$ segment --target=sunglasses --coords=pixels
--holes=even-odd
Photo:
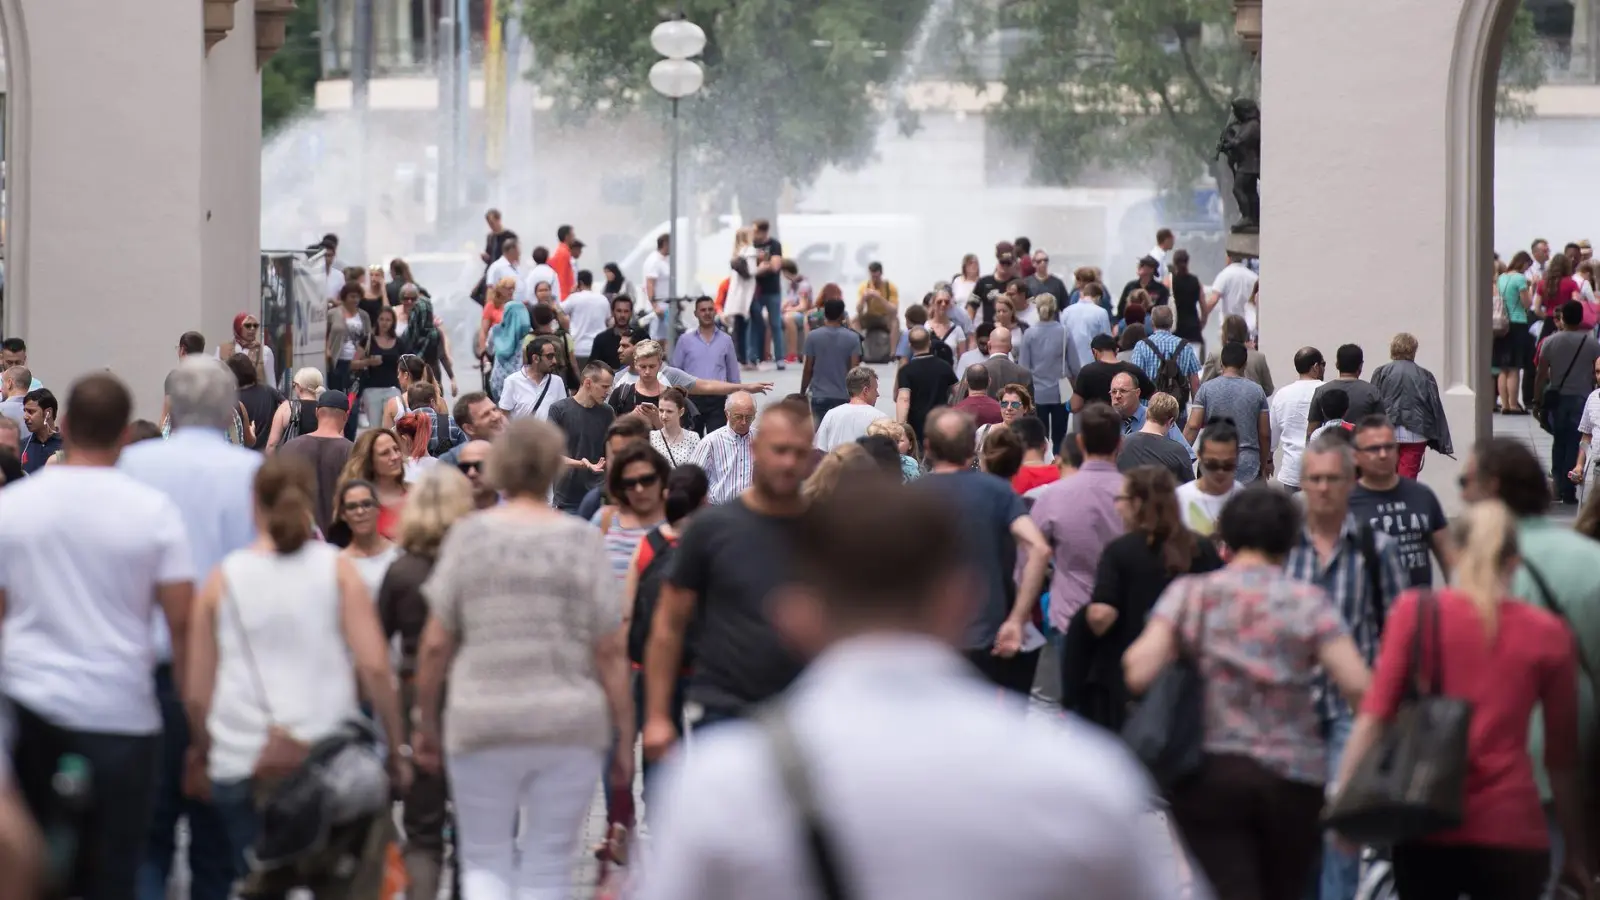
[[[999,404],[1002,409],[1018,409],[1022,408],[1024,404],[1020,401],[1010,400],[1012,401],[1000,401]]]
[[[1201,461],[1202,468],[1207,471],[1212,472],[1231,472],[1237,470],[1238,464],[1236,460],[1223,460],[1207,459]]]
[[[481,471],[483,465],[483,461],[462,461],[457,463],[458,470],[465,474],[469,475]]]
[[[638,488],[649,488],[655,486],[660,480],[657,474],[652,473],[647,475],[636,478],[618,478],[618,485],[625,491],[629,491]]]
[[[259,325],[256,323],[247,323],[242,324],[241,328],[244,330],[255,330],[259,328]]]
[[[367,500],[352,501],[344,504],[343,508],[346,513],[350,513],[374,510],[378,507],[378,503],[371,499]]]

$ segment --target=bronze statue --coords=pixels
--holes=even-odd
[[[1236,233],[1257,233],[1259,229],[1260,200],[1259,195],[1260,155],[1260,112],[1256,101],[1246,98],[1232,100],[1232,117],[1221,135],[1216,153],[1225,156],[1233,175],[1233,193],[1240,212],[1240,222],[1231,229]]]

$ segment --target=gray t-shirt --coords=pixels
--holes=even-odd
[[[1240,438],[1239,465],[1236,480],[1240,483],[1249,483],[1257,479],[1260,468],[1259,416],[1268,410],[1266,395],[1262,388],[1254,382],[1241,376],[1224,375],[1200,385],[1191,403],[1191,409],[1198,408],[1203,410],[1202,422],[1208,422],[1214,418],[1226,418],[1232,420]]]
[[[810,390],[812,399],[848,399],[849,395],[845,385],[845,377],[850,367],[851,359],[862,354],[861,335],[848,327],[827,325],[812,331],[806,338],[803,351],[806,358],[814,360]]]
[[[1124,437],[1117,458],[1117,468],[1124,473],[1141,466],[1156,466],[1168,469],[1180,485],[1194,479],[1193,465],[1187,447],[1165,435],[1152,434],[1140,431]]]
[[[1586,397],[1594,388],[1593,372],[1596,358],[1600,356],[1600,345],[1587,331],[1564,331],[1547,338],[1540,351],[1541,361],[1549,364],[1549,376],[1548,389],[1558,390],[1562,396]]]
[[[1321,422],[1330,421],[1331,417],[1323,408],[1323,399],[1331,392],[1337,391],[1345,394],[1349,401],[1347,410],[1340,418],[1348,422],[1357,423],[1369,415],[1387,413],[1380,394],[1370,383],[1357,379],[1335,379],[1326,382],[1314,391],[1309,412],[1310,421]]]
[[[574,398],[565,398],[552,406],[547,421],[563,429],[567,442],[565,454],[568,458],[598,461],[605,455],[605,435],[615,417],[614,410],[604,402],[586,408]],[[583,468],[567,468],[558,479],[554,492],[554,500],[556,508],[570,512],[576,510],[590,489],[599,484],[604,475]]]

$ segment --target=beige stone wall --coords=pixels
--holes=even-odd
[[[215,46],[205,60],[204,115],[202,140],[201,199],[202,258],[200,311],[193,327],[205,335],[213,348],[231,336],[231,323],[236,313],[260,309],[260,81],[256,65],[255,32],[252,0],[240,0],[236,7],[235,26],[226,39]]]

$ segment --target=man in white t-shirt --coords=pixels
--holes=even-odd
[[[1222,316],[1238,315],[1248,317],[1247,308],[1258,280],[1257,274],[1248,267],[1244,255],[1228,252],[1229,263],[1217,276],[1209,290],[1205,305],[1206,316],[1220,304]]]
[[[548,264],[549,250],[542,246],[536,246],[530,255],[532,266],[528,267],[524,286],[526,299],[531,303],[537,296],[536,285],[542,282],[550,286],[552,299],[559,297],[560,283],[555,269]]]
[[[580,369],[587,365],[596,337],[610,325],[611,315],[611,303],[604,295],[593,290],[593,274],[588,270],[580,270],[576,277],[577,290],[560,302],[561,309],[569,318],[568,328],[573,340],[573,351]]]
[[[512,420],[528,418],[546,420],[551,406],[568,396],[566,386],[560,375],[555,372],[559,357],[559,341],[554,337],[540,336],[528,343],[524,350],[524,367],[506,377],[500,396],[499,406]]]
[[[1319,350],[1310,346],[1300,349],[1293,358],[1299,379],[1278,389],[1270,399],[1269,414],[1273,447],[1282,451],[1282,461],[1276,471],[1277,482],[1286,490],[1297,492],[1300,488],[1300,463],[1307,441],[1307,428],[1312,400],[1317,388],[1322,386],[1326,368],[1325,359]]]
[[[128,897],[135,885],[154,811],[162,724],[152,676],[158,658],[154,629],[158,606],[175,634],[186,634],[196,575],[182,514],[165,494],[115,469],[132,411],[132,395],[114,375],[97,372],[72,385],[61,424],[67,459],[6,489],[7,515],[0,518],[0,689],[15,709],[13,764],[18,786],[35,819],[48,822],[60,816],[53,784],[65,755],[82,757],[94,802],[76,816],[78,844],[95,849],[76,859],[72,895],[86,897]],[[183,683],[187,662],[184,641],[174,641],[172,666],[176,683]]]
[[[507,237],[501,243],[502,256],[489,265],[485,277],[485,284],[492,286],[497,284],[504,278],[512,278],[516,285],[512,300],[522,302],[530,297],[524,269],[521,263],[519,242],[515,237]]]
[[[853,368],[846,374],[845,385],[850,398],[847,403],[834,407],[826,413],[817,428],[814,444],[816,448],[826,452],[865,436],[871,423],[889,416],[875,406],[880,396],[877,373],[869,366],[861,365]]]
[[[664,340],[666,336],[666,302],[672,293],[670,256],[671,250],[669,233],[657,237],[657,251],[646,258],[643,270],[644,280],[643,289],[645,297],[650,303],[650,311],[642,318],[651,336],[654,340]]]
[[[1175,244],[1175,236],[1171,230],[1163,227],[1156,232],[1156,246],[1146,255],[1156,261],[1155,279],[1159,281],[1165,281],[1169,273],[1166,262],[1168,256]]]
[[[1178,487],[1176,497],[1184,525],[1198,534],[1209,536],[1214,533],[1219,516],[1226,502],[1245,487],[1235,480],[1239,459],[1239,438],[1237,428],[1225,422],[1209,426],[1200,434],[1198,448],[1199,474],[1196,479]]]

